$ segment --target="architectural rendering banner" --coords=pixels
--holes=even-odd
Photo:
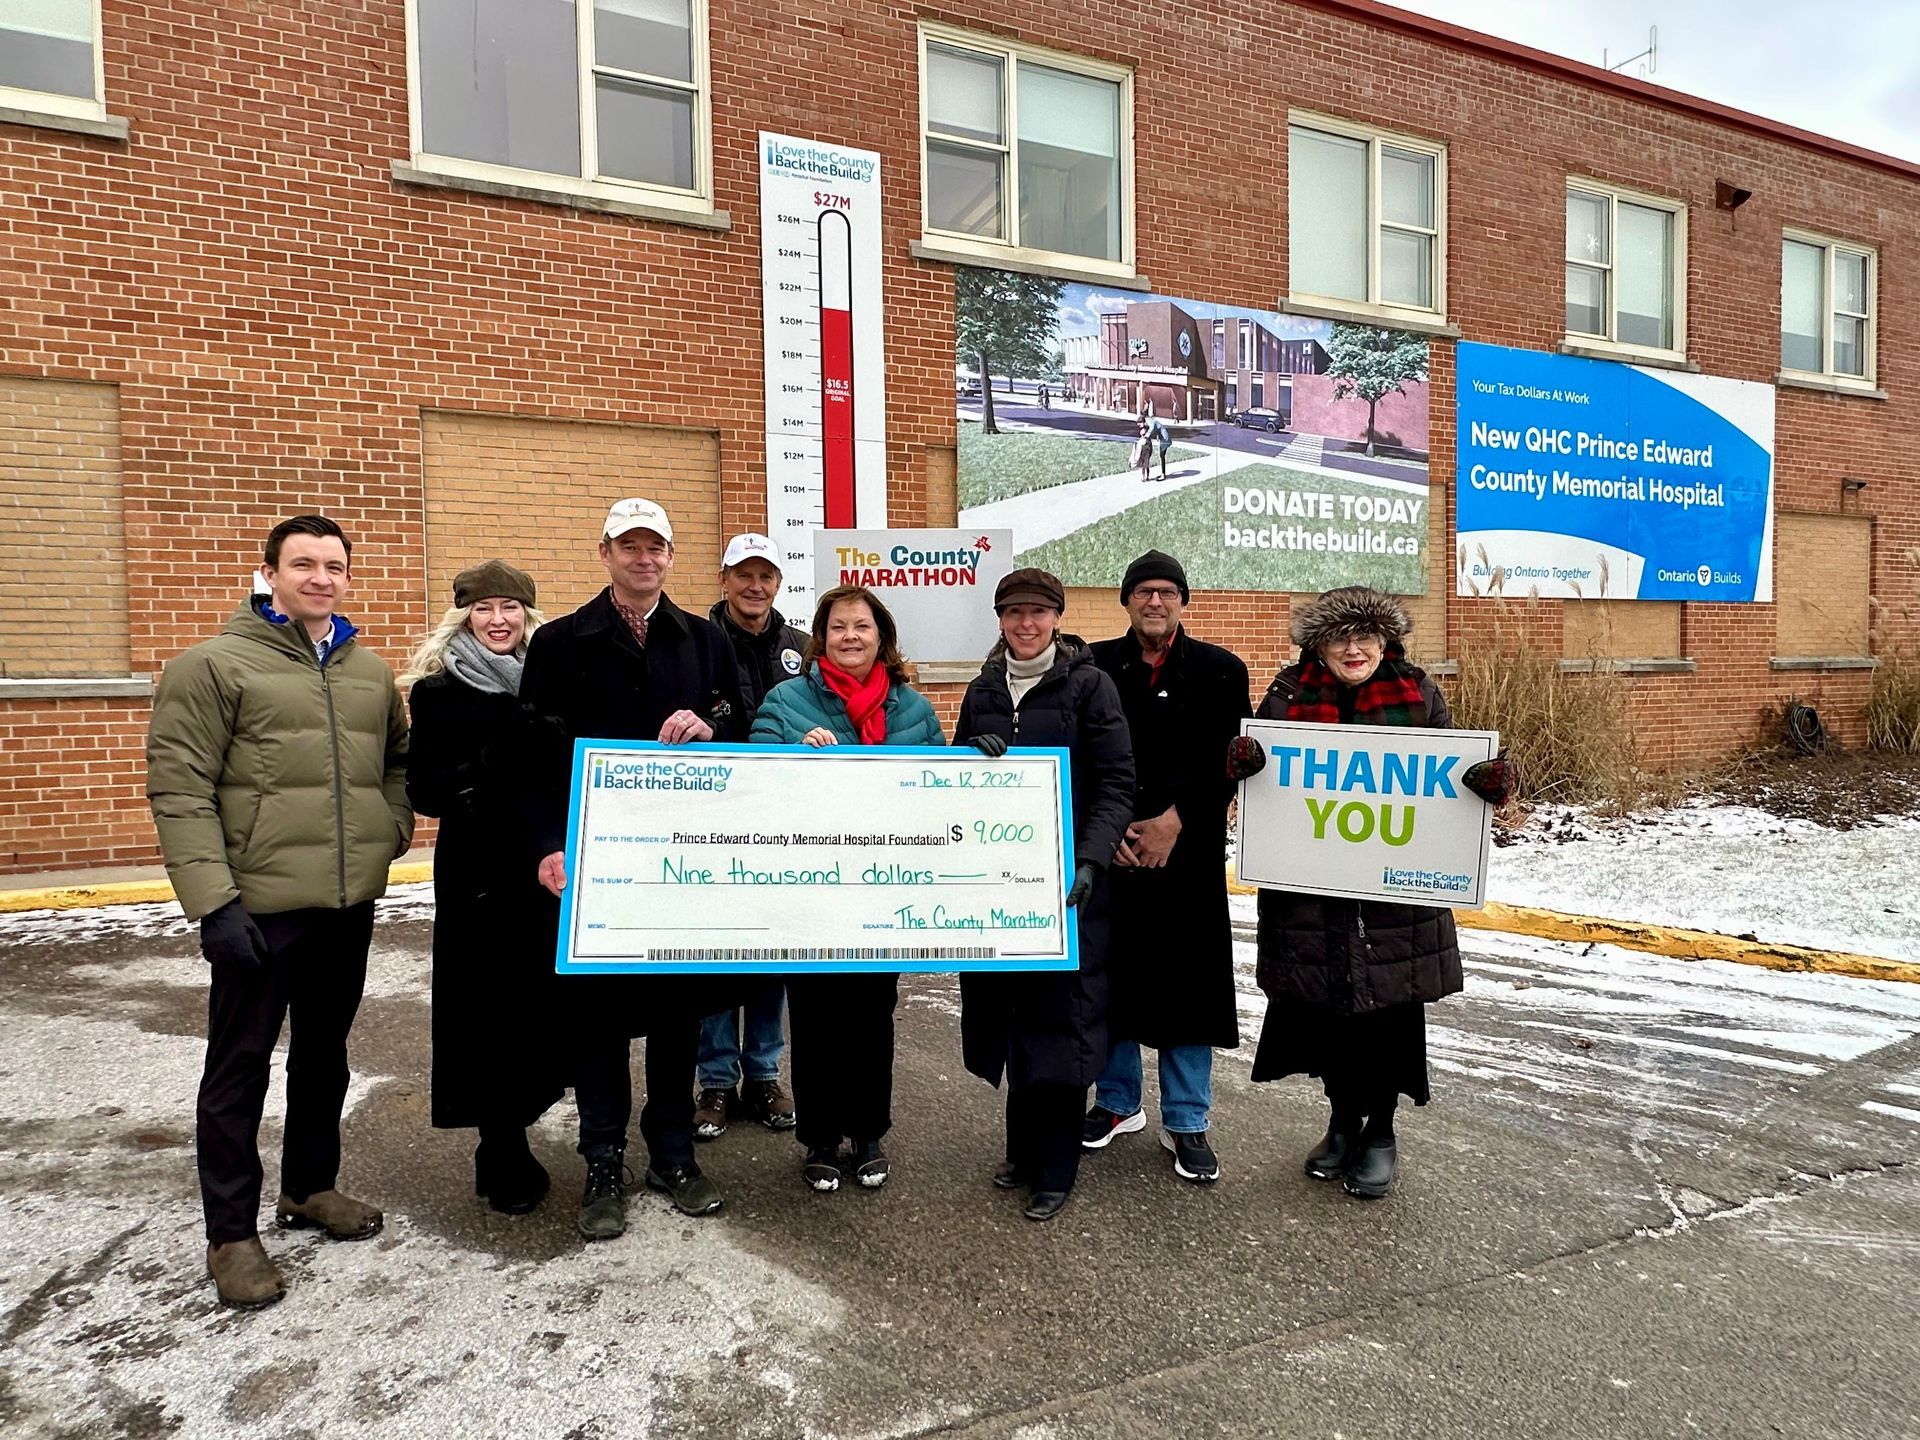
[[[1458,594],[1740,602],[1772,599],[1772,466],[1775,392],[1771,385],[1464,342],[1458,346],[1457,517],[1456,582]]]
[[[1425,593],[1428,533],[1428,342],[1419,335],[1154,295],[1119,294],[1052,279],[965,267],[957,272],[956,369],[959,523],[969,531],[1011,530],[1017,564],[1048,568],[1070,586],[1116,586],[1130,560],[1152,547],[1177,555],[1196,589],[1301,592],[1363,582],[1404,595]]]

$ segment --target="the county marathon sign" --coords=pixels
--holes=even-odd
[[[1774,389],[1769,385],[1465,342],[1458,346],[1456,590],[1460,595],[1763,602],[1772,598],[1771,552]]]
[[[1269,757],[1266,768],[1240,785],[1237,872],[1245,883],[1321,895],[1426,905],[1478,907],[1482,902],[1490,843],[1492,808],[1460,782],[1467,768],[1498,753],[1497,732],[1248,720],[1241,730],[1259,741]]]

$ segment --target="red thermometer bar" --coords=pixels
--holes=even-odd
[[[855,484],[853,340],[851,282],[851,229],[849,217],[841,211],[822,211],[817,220],[824,506],[824,523],[827,528],[857,528]]]

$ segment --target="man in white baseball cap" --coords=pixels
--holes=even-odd
[[[676,606],[663,590],[674,560],[672,523],[662,507],[642,497],[621,500],[609,510],[597,551],[610,585],[580,609],[541,626],[528,646],[519,699],[550,725],[555,741],[535,785],[539,880],[557,897],[568,883],[564,850],[572,743],[575,738],[647,740],[668,744],[744,741],[747,732],[734,653],[717,626]],[[709,1214],[721,1207],[720,1192],[694,1161],[692,1080],[701,1018],[735,996],[693,976],[572,976],[563,984],[573,1036],[574,1084],[587,1177],[578,1225],[587,1240],[611,1239],[625,1228],[624,1152],[631,1105],[629,1037],[646,1035],[647,1098],[639,1124],[650,1154],[644,1181],[689,1215]]]
[[[796,1122],[792,1096],[778,1076],[785,1043],[783,1030],[784,984],[776,977],[749,986],[742,1006],[708,1017],[702,1026],[696,1078],[695,1135],[698,1140],[713,1140],[724,1134],[733,1115],[742,1113],[774,1130],[791,1130]],[[722,596],[708,614],[733,646],[748,725],[768,691],[800,673],[808,636],[787,623],[775,606],[782,584],[780,557],[774,542],[764,534],[748,532],[733,536],[726,546],[719,575]]]

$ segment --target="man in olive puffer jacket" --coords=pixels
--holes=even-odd
[[[280,1299],[285,1284],[257,1238],[262,1171],[257,1142],[274,1047],[289,1009],[293,1013],[277,1224],[320,1228],[337,1239],[365,1239],[381,1229],[382,1212],[335,1190],[340,1154],[339,1122],[348,1081],[346,1040],[363,991],[375,900],[385,891],[389,863],[409,846],[413,816],[405,792],[406,714],[388,665],[354,642],[355,630],[335,609],[349,587],[350,544],[334,520],[308,514],[283,522],[269,536],[260,573],[271,591],[243,605],[217,637],[190,648],[167,665],[156,693],[148,743],[148,794],[170,880],[187,918],[198,920],[210,974],[208,1053],[199,1093],[196,1145],[209,1244],[207,1262],[223,1303],[252,1308]]]

